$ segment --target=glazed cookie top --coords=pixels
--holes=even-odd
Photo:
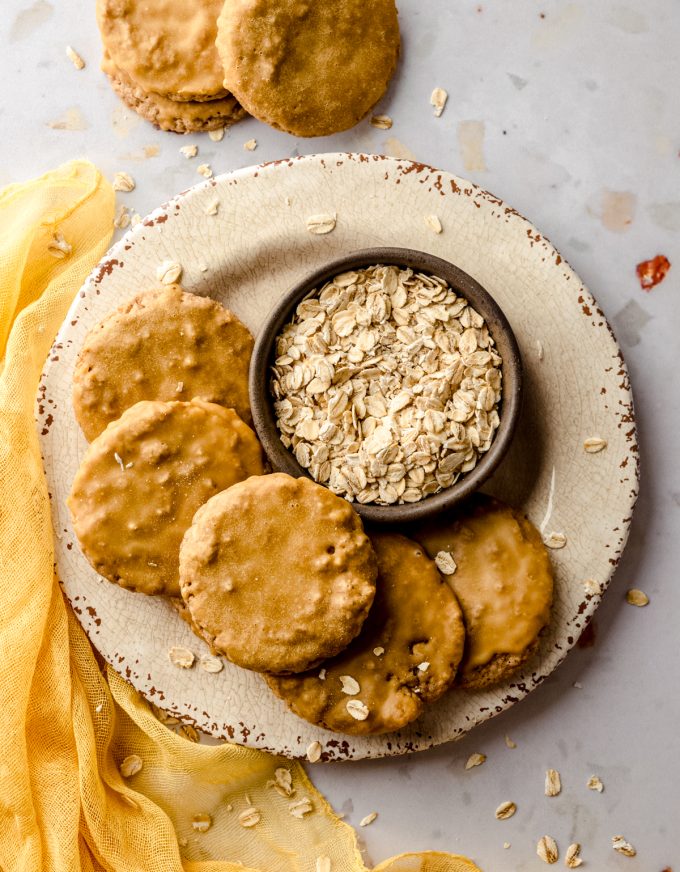
[[[363,630],[350,646],[336,657],[322,664],[323,668],[297,676],[267,676],[268,685],[301,717],[327,729],[350,734],[378,734],[398,730],[418,717],[426,705],[435,701],[453,684],[463,652],[465,633],[460,608],[451,590],[419,544],[401,535],[390,533],[372,533],[370,537],[377,556],[379,572],[374,603]]]
[[[243,479],[263,472],[262,453],[256,436],[233,410],[199,400],[188,402],[162,402],[142,401],[129,409],[89,445],[74,480],[68,502],[75,532],[85,556],[100,574],[123,587],[149,594],[179,595],[178,562],[180,542],[197,509],[216,493]]]
[[[224,0],[186,0],[180,3],[175,0],[96,0],[97,19],[104,46],[116,66],[127,74],[146,91],[150,91],[179,100],[206,99],[224,95],[222,66],[215,47],[216,21]]]
[[[233,408],[246,423],[251,421],[248,393],[248,371],[253,342],[251,334],[235,315],[212,299],[183,291],[177,284],[142,292],[108,315],[87,334],[75,365],[73,384],[73,404],[76,417],[86,437],[90,441],[127,408],[142,400],[187,401],[195,397]]]
[[[298,672],[340,651],[358,634],[374,598],[377,568],[374,553],[358,516],[347,502],[307,479],[278,473],[248,479],[215,496],[198,512],[184,538],[180,553],[181,592],[196,624],[214,639],[212,646],[238,665],[258,671]]]
[[[217,48],[224,64],[224,84],[251,114],[270,125],[300,136],[328,135],[352,127],[381,98],[395,69],[400,42],[395,0],[343,0],[339,3],[312,2],[308,0],[292,0],[282,3],[271,0],[231,0],[224,4],[218,22]]]
[[[491,497],[479,494],[465,504],[456,514],[419,528],[414,534],[431,557],[437,561],[458,598],[464,614],[468,637],[461,678],[488,664],[498,655],[521,655],[535,641],[540,631],[549,622],[553,591],[553,575],[547,551],[536,528],[518,511]]]

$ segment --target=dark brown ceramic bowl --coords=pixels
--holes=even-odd
[[[250,367],[249,382],[250,401],[255,428],[273,469],[298,477],[311,477],[280,440],[269,387],[270,373],[275,357],[275,340],[282,329],[292,318],[296,307],[304,299],[318,291],[325,282],[341,273],[378,264],[406,267],[444,279],[456,293],[465,298],[484,319],[502,358],[502,396],[499,411],[500,423],[490,448],[479,460],[474,469],[464,475],[453,485],[416,503],[381,505],[352,503],[364,520],[382,524],[399,524],[424,520],[452,507],[481,486],[499,465],[510,444],[520,412],[522,391],[522,365],[517,341],[505,316],[495,301],[478,282],[454,265],[430,254],[414,250],[398,248],[375,248],[358,251],[335,260],[307,275],[286,293],[269,314],[256,339]]]

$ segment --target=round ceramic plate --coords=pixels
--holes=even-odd
[[[304,157],[241,170],[198,185],[155,211],[114,246],[81,289],[57,337],[39,390],[38,421],[53,510],[57,567],[65,592],[93,643],[106,660],[151,701],[214,736],[291,756],[303,756],[310,741],[320,740],[326,759],[356,759],[412,752],[454,739],[523,698],[556,668],[576,640],[596,608],[624,546],[637,490],[637,453],[632,401],[625,364],[604,316],[579,279],[546,239],[512,208],[467,181],[423,165],[378,156],[331,154]],[[514,328],[525,364],[525,405],[512,448],[486,490],[523,509],[545,535],[562,534],[567,544],[551,552],[556,575],[556,592],[552,622],[541,643],[540,652],[513,681],[484,692],[451,691],[414,724],[395,734],[361,738],[332,734],[297,718],[271,693],[260,676],[226,662],[220,673],[178,668],[167,659],[170,646],[184,645],[199,655],[208,650],[164,600],[128,592],[98,577],[78,549],[64,502],[86,445],[70,406],[75,357],[88,330],[107,313],[138,292],[157,285],[156,269],[165,259],[181,263],[184,288],[220,299],[256,333],[268,309],[297,279],[331,259],[370,246],[400,246],[424,250],[453,262],[480,282],[495,297]],[[306,219],[319,213],[336,215],[336,228],[325,236],[309,232]],[[583,440],[597,436],[608,441],[600,453],[586,453]],[[435,214],[444,230],[436,235],[425,219]]]

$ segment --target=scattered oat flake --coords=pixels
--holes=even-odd
[[[192,827],[196,832],[203,833],[208,831],[212,824],[212,819],[210,815],[206,813],[198,813],[192,817]]]
[[[113,456],[115,461],[120,467],[121,471],[125,471],[125,466],[122,459],[118,453],[114,452]]]
[[[289,811],[292,816],[301,819],[306,815],[312,812],[313,808],[313,805],[309,797],[304,798],[289,804]]]
[[[577,868],[582,865],[583,861],[580,856],[581,846],[579,843],[571,843],[568,848],[565,855],[565,865],[569,868]]]
[[[101,713],[103,708],[103,704],[99,703],[95,708],[95,712],[97,713]]]
[[[590,437],[583,441],[583,449],[588,453],[598,453],[607,447],[607,440],[600,437]]]
[[[626,594],[626,601],[631,605],[639,607],[643,607],[649,604],[650,601],[648,596],[642,591],[638,589],[629,589]]]
[[[181,837],[179,838],[178,839],[178,845],[183,848],[188,846],[188,841],[185,837]]]
[[[544,350],[542,342],[540,340],[536,340],[536,348],[537,352],[538,360],[541,361],[544,359]]]
[[[261,812],[256,808],[251,806],[239,814],[238,819],[241,826],[245,828],[250,828],[255,826],[261,821]]]
[[[500,804],[495,811],[495,817],[499,820],[504,820],[513,816],[516,811],[516,804],[511,801],[507,801]]]
[[[135,189],[136,185],[135,180],[126,172],[120,171],[115,174],[112,185],[114,191],[125,192],[130,192]]]
[[[434,108],[434,113],[435,117],[440,117],[445,107],[448,97],[447,91],[437,86],[432,92],[430,99],[430,103]]]
[[[199,743],[200,739],[199,735],[196,729],[191,725],[187,724],[183,724],[179,729],[178,733],[188,740],[194,743]]]
[[[649,260],[637,264],[636,270],[642,290],[648,291],[661,282],[665,277],[671,266],[670,262],[666,256],[660,254]]]
[[[175,665],[182,668],[190,668],[193,664],[195,660],[195,656],[193,652],[185,647],[178,646],[174,646],[169,649],[168,655],[171,662]]]
[[[382,129],[387,130],[392,128],[393,124],[392,118],[389,115],[382,114],[372,116],[370,120],[370,124],[374,127],[378,129]]]
[[[138,773],[143,768],[143,760],[137,755],[133,754],[126,757],[120,764],[119,771],[124,778],[128,778]]]
[[[213,172],[209,164],[205,163],[198,166],[196,172],[202,176],[207,179],[212,178]]]
[[[427,227],[431,230],[436,234],[442,234],[442,227],[440,219],[436,215],[432,214],[424,216],[424,221]]]
[[[503,844],[503,848],[505,849],[509,849],[511,847],[511,843],[507,842],[504,842]]]
[[[357,695],[360,691],[360,685],[352,676],[346,675],[342,675],[338,677],[342,685],[342,692],[348,695]]]
[[[337,218],[335,213],[320,214],[309,216],[306,221],[306,225],[309,232],[319,235],[324,235],[331,232],[336,227]]]
[[[220,142],[224,137],[224,132],[225,134],[224,128],[219,128],[214,130],[210,130],[208,133],[210,140],[214,142]]]
[[[429,661],[422,661],[417,667],[420,672],[425,672],[429,669],[430,663]]]
[[[320,742],[314,741],[309,744],[306,750],[306,757],[309,762],[314,763],[319,761],[321,757],[322,749]]]
[[[506,734],[504,739],[506,746],[510,749],[515,749],[518,745],[507,735]]]
[[[565,534],[561,532],[553,531],[546,535],[544,535],[543,541],[546,546],[556,550],[564,548],[567,543],[567,538]]]
[[[243,149],[250,151],[254,151],[257,147],[258,144],[256,139],[253,138],[247,141],[243,144]]]
[[[355,719],[361,721],[365,720],[369,714],[369,709],[361,700],[351,699],[346,702],[346,708],[349,714]]]
[[[485,754],[479,753],[474,753],[470,755],[465,764],[465,769],[468,770],[475,767],[482,765],[486,761],[487,757]]]
[[[560,774],[557,770],[551,769],[546,770],[545,783],[545,795],[549,797],[557,796],[561,791],[561,781]]]
[[[325,856],[320,856],[316,858],[316,872],[331,872],[331,861],[329,857]]]
[[[378,657],[383,655],[385,651],[384,647],[380,646],[373,648],[373,654]]]
[[[576,689],[582,689],[583,687],[582,683],[578,681],[574,681],[572,686]]]
[[[175,392],[180,393],[184,390],[184,383],[183,381],[179,381],[176,386]]]
[[[374,822],[378,818],[378,813],[374,811],[365,816],[360,822],[359,826],[363,827],[367,826]]]
[[[587,783],[587,787],[592,790],[602,793],[604,789],[604,785],[600,778],[596,775],[592,775],[589,779]]]
[[[212,216],[217,214],[219,207],[219,200],[216,196],[206,204],[205,210],[205,214]]]
[[[319,672],[318,676],[320,680],[325,680],[327,672],[326,668],[322,668]]]
[[[536,850],[537,855],[547,864],[553,864],[557,862],[559,858],[559,854],[556,842],[553,837],[546,835],[541,838],[538,842]]]
[[[82,70],[86,65],[84,60],[75,50],[71,45],[67,45],[65,51],[66,55],[71,61],[73,65],[76,70]]]
[[[453,557],[449,552],[442,550],[437,553],[434,559],[436,566],[441,573],[445,575],[453,575],[457,569],[457,565]]]
[[[286,796],[290,796],[294,793],[294,789],[292,787],[292,775],[289,769],[284,767],[280,767],[275,770],[275,779],[272,783],[282,791]]]
[[[173,284],[179,279],[182,273],[183,269],[179,263],[167,260],[160,264],[156,270],[156,277],[159,282],[166,285]]]
[[[64,237],[60,232],[55,232],[47,247],[48,253],[57,259],[65,259],[72,251],[72,245],[66,241]]]
[[[594,595],[600,595],[602,591],[600,583],[594,579],[589,578],[583,581],[583,585],[587,594]]]
[[[121,203],[114,219],[114,226],[118,229],[125,229],[130,223],[130,217],[128,207]]]
[[[206,672],[214,674],[221,672],[223,668],[223,661],[219,658],[208,655],[203,655],[200,659],[200,667]]]
[[[612,846],[614,850],[628,857],[635,857],[637,852],[633,845],[626,841],[624,837],[620,835],[612,837]]]
[[[138,213],[134,213],[131,217],[131,226],[135,227],[136,226],[142,221],[142,216]]]
[[[195,158],[198,153],[198,148],[195,144],[193,145],[189,145],[181,146],[179,150],[182,155],[187,159]]]

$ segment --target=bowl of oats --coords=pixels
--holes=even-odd
[[[250,368],[249,387],[254,426],[273,468],[296,477],[308,476],[349,501],[366,521],[377,523],[421,521],[449,508],[479,488],[499,465],[510,444],[521,409],[522,367],[518,345],[507,318],[485,288],[455,265],[422,251],[394,248],[379,248],[356,252],[329,263],[299,281],[272,310],[256,340]]]

